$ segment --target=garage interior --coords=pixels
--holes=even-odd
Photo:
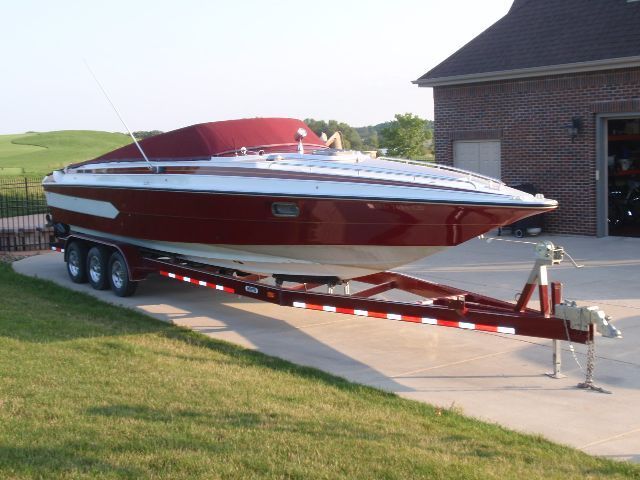
[[[640,237],[640,117],[635,118],[613,119],[607,120],[607,162],[608,184],[608,219],[609,235],[618,236]]]

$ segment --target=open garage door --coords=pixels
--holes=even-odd
[[[640,237],[640,117],[623,118],[609,119],[607,123],[607,161],[608,193],[607,203],[609,235],[620,236]]]
[[[499,179],[501,178],[501,146],[500,141],[492,140],[490,141],[454,141],[453,148],[454,166],[463,169],[468,170],[488,176]]]

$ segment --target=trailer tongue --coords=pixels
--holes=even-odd
[[[354,279],[349,282],[340,282],[328,277],[306,284],[280,278],[274,282],[268,277],[187,262],[167,256],[161,252],[143,250],[131,245],[86,235],[72,234],[59,240],[51,249],[65,253],[69,273],[73,281],[80,282],[89,279],[93,287],[109,284],[116,295],[127,296],[134,292],[136,284],[152,273],[180,281],[287,307],[440,326],[510,335],[520,335],[554,340],[553,378],[561,378],[560,341],[588,344],[586,379],[579,387],[607,392],[593,385],[593,370],[595,359],[595,332],[610,338],[620,338],[621,334],[597,306],[578,306],[575,302],[562,302],[562,286],[559,282],[548,283],[547,267],[562,262],[565,251],[547,241],[536,244],[536,259],[528,280],[524,286],[516,304],[395,272],[382,272]],[[394,301],[374,297],[389,291],[400,291],[411,296],[411,301]],[[531,309],[528,305],[537,287],[539,300],[539,310]],[[326,294],[316,290],[323,285],[327,286]],[[88,251],[91,261],[82,261]],[[81,275],[86,270],[90,275]]]

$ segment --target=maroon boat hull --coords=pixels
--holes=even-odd
[[[170,242],[182,242],[227,245],[368,245],[391,246],[454,246],[490,230],[528,216],[540,213],[550,209],[487,205],[431,203],[359,199],[299,197],[187,191],[89,187],[45,184],[45,191],[82,199],[96,200],[110,203],[120,212],[113,219],[51,207],[55,221],[112,235]],[[297,218],[276,217],[271,206],[277,202],[294,202],[301,212]]]

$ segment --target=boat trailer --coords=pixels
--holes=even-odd
[[[332,277],[306,282],[251,274],[190,262],[158,252],[145,250],[133,245],[82,234],[72,234],[51,245],[52,250],[65,253],[72,242],[80,242],[87,247],[96,245],[121,254],[126,263],[128,280],[133,283],[143,280],[150,274],[155,273],[174,280],[271,303],[279,306],[430,325],[480,331],[504,335],[518,335],[553,340],[553,373],[546,374],[553,378],[561,378],[561,342],[568,341],[573,354],[573,343],[587,344],[586,379],[577,387],[607,393],[611,393],[593,384],[596,332],[605,337],[620,338],[621,334],[602,310],[594,306],[579,306],[574,302],[562,300],[562,283],[548,281],[547,267],[559,264],[565,257],[564,249],[548,241],[537,243],[535,249],[535,261],[528,279],[515,304],[396,272],[382,272],[356,278],[348,282],[334,281]],[[412,301],[396,301],[374,297],[393,290],[413,295]],[[539,310],[528,306],[535,290],[538,290]],[[326,293],[317,290],[326,286]]]

